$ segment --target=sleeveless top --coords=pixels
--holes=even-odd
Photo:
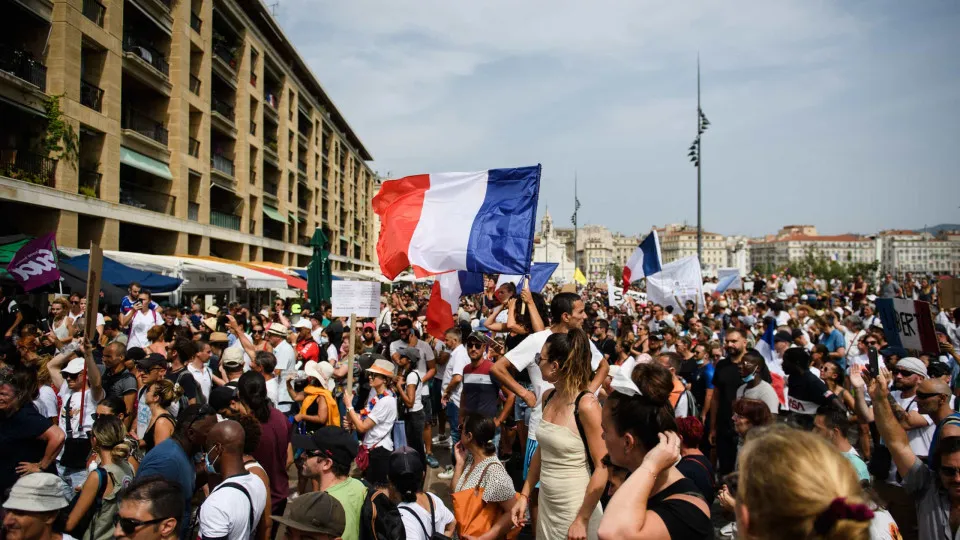
[[[176,427],[176,419],[170,414],[164,414],[160,415],[150,426],[148,430],[144,434],[143,439],[145,443],[144,453],[154,448],[155,445],[154,440],[154,432],[156,424],[161,418],[165,418],[168,420]]]
[[[706,539],[712,539],[714,534],[711,518],[692,502],[680,499],[666,500],[674,495],[685,495],[704,499],[697,486],[692,480],[684,477],[648,499],[647,509],[655,513],[662,519],[669,534],[670,538],[679,538],[691,540]]]
[[[100,508],[94,515],[87,530],[82,537],[83,540],[106,540],[114,538],[114,517],[117,513],[119,508],[118,493],[125,487],[131,483],[134,477],[134,471],[125,459],[113,464],[101,465],[113,483],[113,488],[110,493],[104,492]]]
[[[53,331],[55,335],[58,339],[62,341],[68,338],[67,319],[69,318],[63,317],[62,324],[53,327]],[[53,325],[56,325],[55,320]]]

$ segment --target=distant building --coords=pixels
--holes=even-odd
[[[670,224],[657,229],[660,241],[663,262],[672,262],[691,255],[697,255],[697,231],[696,227],[680,224]],[[725,237],[720,234],[704,231],[702,232],[703,254],[701,261],[701,267],[725,267],[727,263],[727,249]]]
[[[920,233],[908,230],[888,230],[879,232],[878,239],[881,246],[881,271],[901,275],[907,272],[919,273],[956,274],[960,273],[960,231],[944,231],[935,236],[927,232]]]
[[[791,225],[782,228],[776,235],[769,235],[762,239],[754,240],[749,243],[749,257],[751,266],[755,268],[766,266],[781,267],[803,260],[809,253],[845,264],[854,263],[868,263],[876,260],[876,243],[873,238],[852,234],[833,235],[829,236],[819,235],[813,225]]]
[[[552,281],[563,283],[573,282],[575,270],[573,261],[569,254],[566,240],[566,235],[560,236],[554,228],[552,218],[547,210],[541,221],[540,233],[535,237],[533,262],[550,262],[559,264],[552,277]]]

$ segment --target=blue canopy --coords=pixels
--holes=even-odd
[[[308,278],[307,269],[293,269],[294,273],[302,279],[307,280]],[[342,280],[342,278],[332,274],[332,280]]]
[[[171,292],[179,288],[183,280],[133,268],[115,261],[104,256],[101,281],[125,289],[133,282],[137,282],[145,289],[155,293],[162,293]],[[85,272],[88,272],[89,260],[89,255],[86,254],[70,258],[61,258],[66,262]]]

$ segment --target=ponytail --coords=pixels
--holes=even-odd
[[[570,394],[576,393],[587,388],[592,377],[593,373],[591,361],[592,353],[589,339],[583,329],[575,328],[564,334],[554,333],[548,337],[546,344],[548,351],[548,358],[558,364],[558,380],[555,385],[559,391]]]

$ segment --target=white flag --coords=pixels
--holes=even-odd
[[[663,265],[661,272],[647,277],[647,295],[648,301],[664,306],[671,305],[681,312],[685,309],[684,304],[688,299],[695,302],[698,312],[704,311],[705,307],[702,285],[702,278],[699,260],[696,256],[689,256]]]

